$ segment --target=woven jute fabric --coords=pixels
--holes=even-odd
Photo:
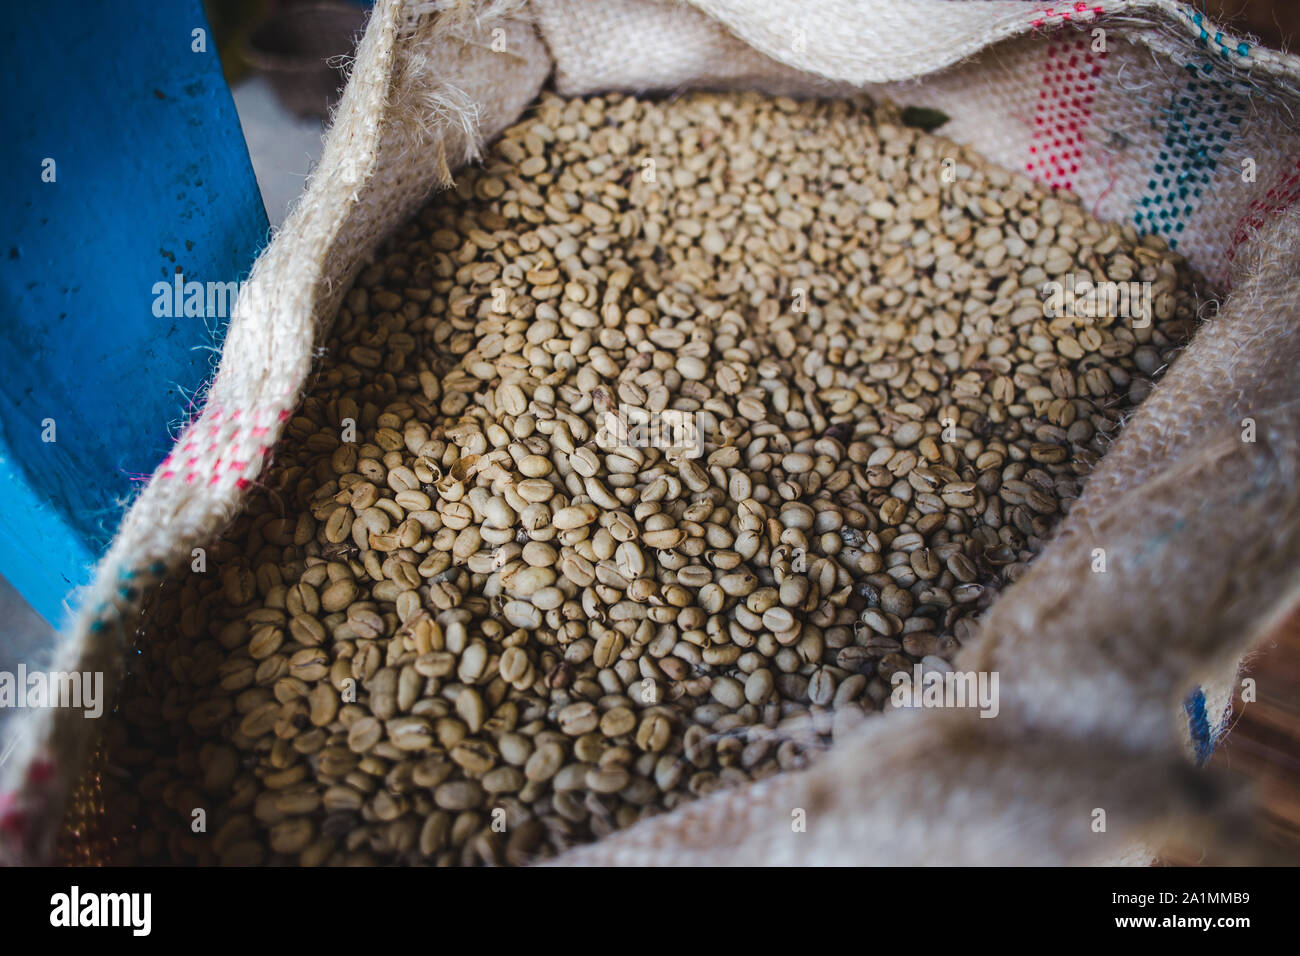
[[[808,770],[713,795],[569,853],[559,862],[592,864],[1001,863],[1142,862],[1152,846],[1205,805],[1188,757],[1183,701],[1197,686],[1210,734],[1222,724],[1239,658],[1295,603],[1300,559],[1300,405],[1297,253],[1300,249],[1300,138],[1296,131],[1300,61],[1229,35],[1174,0],[1103,0],[1049,5],[1015,0],[692,0],[570,0],[423,2],[379,0],[361,44],[319,162],[296,208],[256,264],[235,308],[219,367],[199,412],[134,502],[58,650],[61,670],[101,671],[115,688],[148,592],[227,526],[268,462],[310,375],[319,342],[351,282],[380,242],[526,109],[549,78],[561,94],[737,89],[806,96],[867,94],[948,114],[940,134],[1051,187],[1076,192],[1093,214],[1163,236],[1230,294],[1202,308],[1203,324],[1185,354],[1130,420],[1042,556],[997,601],[955,666],[1000,673],[1000,715],[988,721],[967,710],[905,710],[865,722],[857,736],[837,743]],[[66,800],[99,730],[77,710],[28,713],[0,764],[0,860],[48,861]]]

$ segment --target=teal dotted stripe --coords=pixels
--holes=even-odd
[[[1246,116],[1246,100],[1238,93],[1232,80],[1215,75],[1213,63],[1186,63],[1187,78],[1171,95],[1168,105],[1160,109],[1165,117],[1165,128],[1159,156],[1152,168],[1146,189],[1137,201],[1134,220],[1139,232],[1160,234],[1175,250],[1181,234],[1200,203],[1204,192],[1210,189],[1224,149],[1239,132]]]
[[[1230,60],[1232,54],[1242,58],[1248,58],[1251,50],[1249,43],[1239,41],[1234,44],[1224,39],[1222,31],[1216,30],[1212,39],[1218,55],[1225,60]],[[1211,37],[1204,24],[1204,18],[1202,13],[1182,10],[1183,16],[1189,20],[1199,34],[1196,40],[1197,45],[1208,50],[1211,42]]]
[[[121,626],[122,611],[117,604],[133,604],[141,595],[144,588],[161,580],[166,571],[166,565],[161,561],[155,561],[146,568],[136,569],[120,569],[118,576],[118,582],[113,602],[101,602],[95,607],[94,618],[88,627],[92,633],[101,633],[110,626]]]

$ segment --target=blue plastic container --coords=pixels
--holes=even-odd
[[[229,314],[222,283],[242,280],[267,238],[267,220],[214,42],[199,1],[70,0],[61,4],[11,4],[0,27],[7,62],[0,88],[6,143],[0,159],[0,207],[6,212],[7,233],[0,241],[0,572],[56,628],[67,621],[69,591],[88,581],[92,565],[105,550],[134,491],[166,455],[174,428],[189,415],[194,397],[211,374]],[[204,315],[169,314],[160,290],[174,286],[176,273],[218,293]]]

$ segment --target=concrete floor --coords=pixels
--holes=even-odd
[[[54,631],[4,578],[0,577],[0,665],[0,671],[15,673],[20,662],[26,665],[29,670],[44,669],[50,665],[54,646]],[[8,753],[13,742],[7,738],[6,731],[9,719],[19,711],[5,707],[0,709],[0,763]]]
[[[303,119],[289,114],[280,106],[267,82],[259,76],[239,84],[232,92],[270,224],[274,229],[282,223],[292,202],[302,191],[307,174],[315,165],[321,155],[323,124],[320,120]]]

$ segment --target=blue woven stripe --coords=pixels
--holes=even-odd
[[[1195,752],[1198,765],[1204,765],[1213,754],[1215,740],[1208,721],[1204,691],[1199,687],[1189,697],[1184,705],[1189,721],[1189,731]]]

